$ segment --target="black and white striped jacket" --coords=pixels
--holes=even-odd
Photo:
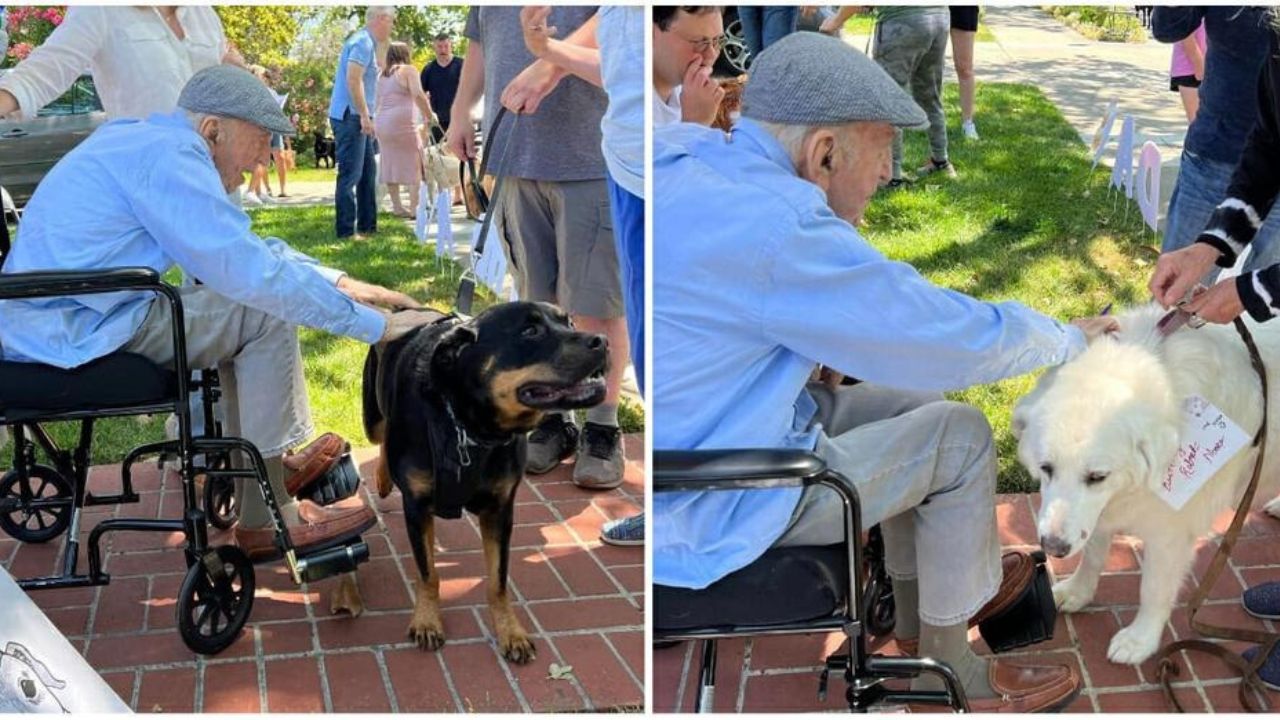
[[[1219,266],[1230,268],[1239,254],[1253,239],[1274,205],[1280,190],[1280,37],[1273,33],[1268,54],[1259,77],[1258,120],[1250,134],[1227,190],[1227,197],[1215,210],[1205,230],[1197,237],[1196,242],[1205,243],[1220,251]],[[1264,321],[1280,314],[1280,264],[1236,277],[1237,288],[1246,310],[1255,320]]]

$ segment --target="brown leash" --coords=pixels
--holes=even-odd
[[[1266,442],[1268,389],[1265,368],[1252,336],[1241,319],[1237,317],[1234,322],[1235,328],[1248,349],[1251,363],[1261,383],[1263,406],[1262,423],[1252,443],[1258,449],[1254,469],[1247,488],[1236,509],[1232,522],[1219,545],[1208,569],[1191,598],[1189,623],[1191,628],[1206,639],[1190,639],[1174,641],[1164,646],[1156,656],[1158,662],[1157,677],[1167,703],[1178,712],[1186,713],[1173,692],[1172,682],[1181,672],[1172,656],[1181,651],[1197,651],[1213,655],[1240,673],[1242,680],[1238,690],[1241,706],[1250,712],[1263,712],[1271,710],[1265,689],[1256,674],[1280,641],[1280,635],[1263,631],[1213,625],[1197,621],[1197,614],[1228,560],[1253,503],[1263,466]],[[1214,640],[1242,641],[1261,645],[1260,651],[1252,663]],[[1261,698],[1261,706],[1254,701],[1255,697]],[[1252,697],[1248,690],[1254,690]]]

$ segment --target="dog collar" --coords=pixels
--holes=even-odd
[[[1167,337],[1183,327],[1186,326],[1192,329],[1196,329],[1204,325],[1205,321],[1195,313],[1186,310],[1183,303],[1179,303],[1176,307],[1164,315],[1157,323],[1156,328],[1161,337]]]

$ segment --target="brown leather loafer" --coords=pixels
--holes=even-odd
[[[1029,554],[1021,551],[1009,551],[1004,554],[1001,559],[1003,573],[1001,583],[995,596],[968,621],[968,627],[975,627],[984,620],[1004,610],[1017,600],[1034,578],[1035,563]],[[918,655],[918,638],[904,638],[896,641],[898,647],[905,655],[914,656]]]
[[[298,502],[299,523],[288,527],[293,546],[300,555],[338,545],[353,539],[376,523],[376,514],[357,495],[324,508],[306,500]],[[255,562],[271,561],[282,556],[275,542],[275,531],[272,527],[249,529],[237,525],[234,531],[235,543]]]
[[[288,475],[285,482],[286,488],[291,496],[296,496],[306,489],[332,467],[350,445],[336,433],[329,432],[318,437],[308,445],[295,452],[286,453],[282,460]]]
[[[969,699],[969,712],[974,713],[1045,713],[1059,711],[1072,702],[1079,693],[1082,681],[1071,666],[1063,664],[1022,665],[994,658],[990,663],[988,680],[993,690],[998,694],[995,698]],[[908,706],[911,713],[934,713],[949,712],[948,707],[937,705],[912,704]]]
[[[993,698],[969,700],[970,711],[974,713],[1037,713],[1058,711],[1073,701],[1080,691],[1081,681],[1074,668],[1066,664],[1022,665],[999,659],[992,659],[989,666],[989,683],[998,696]]]
[[[985,620],[1002,612],[1015,603],[1035,577],[1036,563],[1028,553],[1017,551],[1008,551],[1002,557],[1002,581],[997,593],[969,622],[970,627],[976,626]]]

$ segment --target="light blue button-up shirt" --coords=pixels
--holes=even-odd
[[[819,363],[868,382],[913,390],[951,390],[1010,377],[1071,358],[1085,347],[1084,333],[1012,302],[992,304],[932,285],[907,264],[887,260],[848,223],[833,215],[820,188],[799,178],[782,146],[756,124],[742,119],[729,138],[717,130],[682,122],[655,130],[653,283],[654,447],[661,449],[767,448],[814,448],[820,427],[810,427],[817,406],[804,386]],[[654,499],[654,581],[661,584],[700,589],[755,560],[783,534],[799,501],[800,489],[657,494]]]
[[[362,79],[366,107],[371,116],[374,112],[378,69],[375,54],[375,41],[366,28],[360,28],[345,41],[339,56],[329,110],[329,118],[340,120],[348,109],[355,115],[356,111],[347,83],[348,63],[352,61],[363,68]]]
[[[276,238],[264,240],[252,233],[248,216],[229,201],[205,142],[181,112],[151,115],[147,120],[124,119],[106,123],[58,163],[44,178],[28,204],[3,273],[45,270],[82,270],[144,265],[162,273],[176,265],[223,296],[295,324],[317,328],[371,343],[380,339],[386,326],[382,314],[349,298],[334,286],[341,273],[324,268]],[[76,367],[119,349],[135,335],[155,297],[153,293],[141,291],[47,299],[0,301],[0,347],[6,360],[35,361],[64,368]]]

